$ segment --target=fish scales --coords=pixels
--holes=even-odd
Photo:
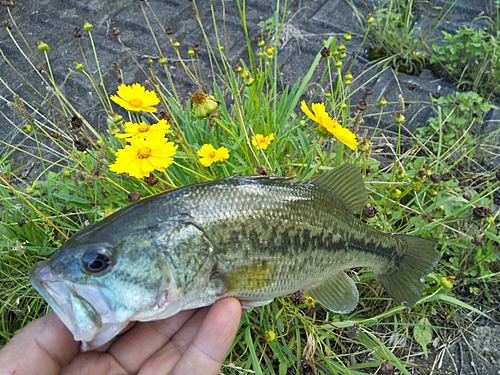
[[[386,290],[397,302],[410,306],[419,300],[423,287],[423,277],[433,269],[440,256],[433,241],[411,236],[384,233],[370,227],[355,217],[354,212],[366,206],[367,196],[362,177],[355,165],[343,165],[308,181],[257,176],[237,177],[188,186],[144,199],[125,208],[76,234],[50,259],[33,267],[31,277],[34,287],[40,292],[78,340],[82,340],[82,350],[93,349],[112,339],[131,320],[145,321],[166,318],[181,310],[209,305],[226,296],[236,296],[247,307],[263,305],[274,298],[302,289],[331,311],[347,313],[358,304],[358,292],[354,283],[342,270],[354,267],[370,267]]]

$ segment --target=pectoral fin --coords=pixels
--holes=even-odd
[[[266,262],[259,263],[254,263],[230,270],[215,277],[222,280],[224,293],[228,293],[241,292],[261,289],[269,286],[272,282],[272,278],[273,264]]]
[[[305,291],[318,302],[330,310],[339,313],[347,313],[353,310],[357,306],[358,302],[359,293],[353,280],[342,271],[337,273],[323,282]]]

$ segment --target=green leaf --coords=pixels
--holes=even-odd
[[[418,321],[419,325],[415,326],[413,330],[413,337],[419,344],[422,348],[424,352],[425,358],[428,358],[427,345],[432,342],[432,338],[433,330],[431,325],[427,318],[424,317]]]

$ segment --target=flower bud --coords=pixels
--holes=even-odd
[[[270,330],[266,332],[265,337],[266,341],[271,343],[275,341],[276,341],[277,337],[276,333],[274,331]]]
[[[348,31],[343,35],[343,39],[346,41],[350,41],[352,38],[351,32],[349,31]]]
[[[371,13],[369,13],[366,19],[366,23],[369,25],[373,24],[375,22],[375,18],[373,17]]]
[[[334,66],[337,68],[341,68],[342,66],[342,61],[338,59],[336,59],[334,63]]]
[[[84,30],[88,32],[92,31],[93,29],[93,25],[88,22],[89,21],[84,20]]]
[[[388,103],[386,99],[384,99],[386,98],[382,96],[378,103],[381,107],[385,107]]]
[[[74,62],[75,70],[78,71],[82,71],[84,69],[84,65],[80,63]]]
[[[67,169],[65,169],[64,171],[63,169],[62,175],[64,178],[68,178],[71,177],[71,171]]]
[[[405,116],[400,112],[398,112],[394,119],[394,122],[399,125],[404,123],[405,121]]]
[[[257,46],[260,48],[264,47],[265,46],[265,42],[262,38],[258,38],[257,42]]]
[[[337,47],[338,51],[341,52],[345,51],[346,48],[344,43],[342,42],[341,41]]]
[[[29,186],[25,189],[25,193],[28,195],[31,195],[35,193],[35,188],[31,186]]]
[[[43,53],[48,52],[50,49],[49,45],[44,42],[40,40],[39,42],[38,40],[38,50]]]
[[[371,144],[369,140],[365,138],[360,142],[359,142],[358,146],[358,150],[361,152],[369,152],[371,149]]]
[[[27,125],[23,125],[22,127],[22,131],[27,134],[29,134],[33,132],[33,126],[28,124]]]
[[[400,189],[396,188],[391,191],[391,192],[394,197],[398,197],[401,196],[402,193]]]
[[[244,76],[243,77],[243,81],[244,85],[248,87],[252,85],[254,83],[254,79],[249,73]]]
[[[187,52],[188,56],[192,56],[191,57],[195,55],[195,52],[193,48],[191,47],[189,47]]]
[[[176,39],[174,39],[172,43],[172,46],[177,49],[181,46],[180,42]]]
[[[159,60],[159,64],[162,65],[166,65],[168,61],[167,58],[166,58],[162,55],[160,55]]]
[[[450,276],[444,277],[445,276],[441,277],[439,281],[441,286],[444,289],[449,290],[453,288],[453,285],[455,278],[454,276]]]
[[[113,124],[117,125],[118,126],[122,125],[124,120],[123,118],[124,117],[119,114],[113,113],[112,118]]]

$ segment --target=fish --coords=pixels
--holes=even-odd
[[[75,234],[47,260],[34,265],[30,272],[31,283],[81,344],[81,351],[93,350],[112,340],[132,321],[149,321],[167,318],[181,311],[210,305],[219,299],[231,296],[238,298],[245,309],[269,304],[274,298],[302,290],[329,310],[343,314],[351,311],[358,305],[359,293],[354,282],[343,270],[358,267],[369,267],[391,297],[403,306],[412,306],[421,298],[425,276],[433,270],[441,257],[434,240],[401,234],[384,233],[371,227],[354,215],[366,206],[368,197],[363,178],[358,168],[351,164],[344,164],[311,179],[258,176],[237,176],[182,187],[139,200]]]

